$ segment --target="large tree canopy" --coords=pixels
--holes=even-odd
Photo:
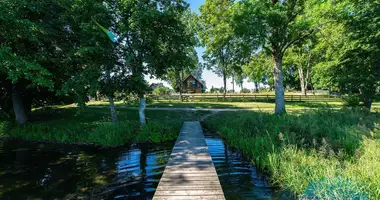
[[[35,1],[19,0],[11,1],[5,0],[0,5],[1,14],[0,18],[1,32],[0,62],[1,92],[4,96],[2,103],[2,110],[8,110],[12,106],[18,123],[24,123],[28,120],[25,111],[30,110],[32,102],[36,97],[40,97],[41,103],[55,95],[66,96],[73,96],[80,105],[84,105],[89,95],[94,95],[99,92],[107,96],[112,103],[115,92],[132,93],[138,94],[144,102],[143,94],[148,90],[144,78],[146,74],[161,78],[171,69],[178,67],[184,67],[193,57],[194,36],[184,20],[188,4],[181,0],[153,0],[139,1],[135,0],[121,1]],[[118,37],[118,43],[114,43],[108,39],[106,34],[100,29],[99,24],[110,31],[115,32]],[[113,112],[113,122],[117,119]],[[28,93],[33,93],[29,98]]]
[[[232,7],[235,1],[229,0],[206,0],[204,5],[201,6],[200,11],[201,14],[199,18],[199,35],[202,43],[206,48],[204,58],[207,67],[213,70],[219,76],[223,77],[224,89],[224,95],[226,94],[227,90],[226,86],[227,82],[227,78],[231,76],[233,71],[232,67],[234,61],[233,57],[235,49],[238,48],[235,42],[234,37],[233,30],[230,23],[232,16]]]
[[[234,9],[234,17],[235,31],[245,43],[249,43],[253,52],[259,51],[263,49],[270,52],[274,63],[273,71],[274,77],[274,85],[276,97],[276,102],[275,113],[278,114],[285,112],[283,77],[283,57],[288,48],[302,43],[315,32],[316,32],[322,22],[318,16],[320,12],[316,12],[323,3],[320,1],[287,0],[283,1],[271,0],[244,0],[236,3]]]

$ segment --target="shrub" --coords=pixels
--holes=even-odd
[[[249,93],[252,91],[250,89],[246,88],[242,88],[240,92],[241,93]]]
[[[351,95],[346,95],[342,96],[342,99],[345,106],[356,106],[360,105],[360,96],[355,94],[349,94]]]
[[[159,86],[153,90],[153,94],[157,96],[169,95],[170,93],[170,89],[167,87],[163,86]]]

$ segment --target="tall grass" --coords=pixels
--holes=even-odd
[[[139,143],[158,143],[175,140],[177,137],[184,120],[198,120],[203,114],[209,112],[197,112],[175,111],[170,112],[164,111],[147,111],[148,124],[141,127],[138,122],[138,114],[136,110],[118,109],[119,122],[115,124],[110,123],[108,108],[90,108],[81,111],[73,108],[67,108],[65,109],[52,109],[38,110],[33,113],[33,117],[34,121],[29,123],[24,126],[20,126],[13,124],[7,131],[3,131],[4,136],[11,138],[15,138],[36,141],[50,141],[70,143],[79,143],[92,144],[104,146],[119,146],[124,144]],[[2,129],[0,124],[0,135]]]
[[[325,110],[321,111],[311,111],[301,114],[292,114],[277,116],[271,114],[254,112],[236,113],[222,113],[205,122],[208,127],[215,130],[232,145],[236,147],[252,159],[257,166],[270,172],[273,183],[278,185],[299,195],[300,198],[315,199],[356,199],[380,199],[380,191],[380,114],[347,109],[340,111]]]

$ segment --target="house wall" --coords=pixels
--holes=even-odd
[[[191,76],[187,78],[183,83],[183,91],[181,92],[186,93],[202,93],[202,84],[193,77]],[[195,81],[195,86],[191,83],[194,81]]]

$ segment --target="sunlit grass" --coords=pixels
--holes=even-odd
[[[218,102],[194,101],[186,102],[182,102],[178,100],[162,100],[158,101],[154,101],[148,104],[147,107],[160,108],[168,107],[171,108],[223,108],[246,109],[267,109],[276,107],[274,103],[262,102],[221,102],[223,101]],[[335,107],[342,107],[344,103],[340,102],[288,102],[286,105],[287,108],[314,108]],[[87,104],[89,106],[107,106],[110,104],[106,101],[92,101]],[[115,103],[118,107],[136,107],[139,105],[135,103],[124,103],[123,101],[119,101]],[[75,106],[74,104],[70,106]]]
[[[256,165],[270,172],[272,182],[299,195],[300,198],[313,199],[363,199],[367,198],[374,199],[380,199],[380,117],[379,113],[370,113],[354,110],[324,110],[322,111],[311,111],[281,116],[276,116],[271,114],[254,112],[242,112],[220,113],[205,122],[208,127],[218,132],[229,143],[251,158]]]

